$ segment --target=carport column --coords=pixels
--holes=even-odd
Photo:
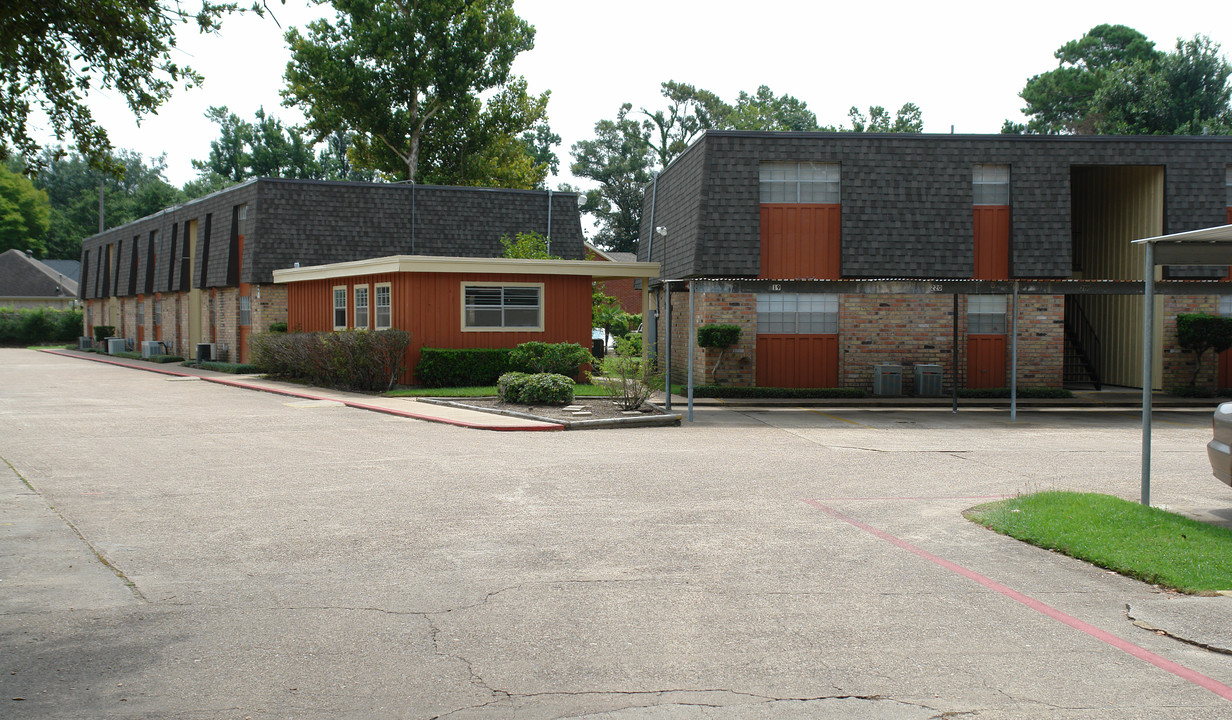
[[[689,314],[690,318],[689,327],[688,362],[688,373],[687,418],[689,422],[693,422],[694,376],[694,359],[696,340],[695,294],[692,279],[688,282],[689,296]]]
[[[1013,287],[1012,303],[1011,332],[1011,372],[1010,383],[1011,405],[1011,422],[1016,422],[1017,402],[1017,375],[1018,347],[1018,294],[1019,286],[1016,280]]]
[[[1151,438],[1151,423],[1153,372],[1152,362],[1153,358],[1154,288],[1154,242],[1145,242],[1145,293],[1143,349],[1142,444],[1141,505],[1150,506]]]

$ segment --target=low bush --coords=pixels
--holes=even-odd
[[[176,355],[160,354],[162,355],[153,355],[145,359],[148,361],[161,364],[172,363],[181,363],[185,360],[183,357]]]
[[[120,358],[141,360],[143,358],[139,352],[129,351],[122,351],[120,352],[112,353],[110,356]]]
[[[288,322],[274,322],[269,325],[268,331],[272,333],[286,333],[288,330]]]
[[[82,311],[74,309],[63,310],[51,308],[0,308],[0,345],[9,346],[23,346],[60,343],[74,341],[79,337],[82,331]]]
[[[525,379],[529,376],[525,373],[515,371],[506,373],[499,377],[496,384],[498,397],[501,402],[510,403],[517,403],[521,402],[522,392],[525,386]]]
[[[741,328],[733,324],[706,324],[697,328],[697,344],[701,347],[712,347],[724,350],[739,342]]]
[[[720,385],[701,385],[694,387],[694,396],[712,398],[755,398],[816,399],[852,399],[866,397],[866,392],[858,388],[789,388],[767,387],[744,387]]]
[[[278,376],[305,380],[316,385],[363,391],[385,391],[392,387],[405,370],[405,353],[410,341],[410,334],[401,330],[393,329],[380,331],[352,330],[324,333],[258,333],[249,338],[253,371]]]
[[[95,325],[93,328],[94,340],[97,342],[101,342],[106,338],[115,334],[115,327],[110,325]]]
[[[576,343],[548,343],[533,341],[520,344],[510,353],[511,369],[532,373],[540,373],[557,374],[576,379],[582,366],[595,362],[589,351]]]
[[[420,360],[414,371],[417,382],[428,387],[456,387],[494,385],[501,376],[513,369],[510,358],[511,348],[478,348],[466,349],[420,348]]]
[[[551,373],[541,373],[529,374],[518,372],[510,372],[501,376],[497,381],[498,395],[502,402],[533,405],[537,404],[556,405],[568,405],[574,401],[574,381],[563,375]]]

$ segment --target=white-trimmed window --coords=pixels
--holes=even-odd
[[[367,329],[369,326],[369,285],[356,285],[354,288],[354,327],[357,329]]]
[[[762,293],[757,295],[757,334],[838,334],[838,294],[801,293]]]
[[[152,323],[155,326],[160,326],[161,322],[161,317],[162,305],[160,300],[156,299],[152,301],[152,314],[153,312]]]
[[[379,330],[390,329],[392,326],[392,288],[390,283],[379,283],[374,286],[375,309],[374,318],[374,329]]]
[[[1010,204],[1010,165],[976,164],[973,168],[973,205],[1006,206]]]
[[[137,302],[136,313],[136,322],[138,326],[144,326],[145,322],[145,300],[141,300]]]
[[[1007,299],[1005,295],[973,295],[968,297],[967,318],[967,333],[972,334],[1006,334]]]
[[[840,163],[788,162],[762,162],[759,167],[760,203],[773,203],[838,204],[840,200]]]
[[[347,328],[347,288],[344,286],[335,286],[333,289],[333,322],[334,330],[342,330]]]
[[[463,283],[463,331],[495,330],[542,331],[543,283]]]
[[[1232,296],[1220,296],[1218,300],[1218,307],[1217,314],[1225,317],[1232,316]]]
[[[243,326],[247,326],[251,325],[251,296],[243,295],[239,297],[238,305],[239,325]]]

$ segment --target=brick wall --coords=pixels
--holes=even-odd
[[[239,362],[239,348],[238,302],[239,292],[237,287],[221,287],[212,289],[211,294],[214,314],[213,321],[213,332],[214,342],[218,344],[219,357],[225,361],[232,362]]]
[[[1200,312],[1217,315],[1218,305],[1218,297],[1170,296],[1163,296],[1162,359],[1162,388],[1166,392],[1176,387],[1188,386],[1193,375],[1194,365],[1193,353],[1180,348],[1177,344],[1176,321],[1178,314]],[[1214,389],[1217,374],[1218,358],[1215,354],[1208,352],[1202,356],[1201,367],[1196,383],[1197,388]]]
[[[252,286],[250,291],[251,327],[253,333],[267,331],[272,323],[280,322],[285,323],[288,317],[287,290],[287,285],[261,284]]]

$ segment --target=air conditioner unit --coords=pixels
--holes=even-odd
[[[90,337],[81,336],[79,339],[79,350],[89,350],[93,348],[93,343]]]
[[[106,340],[107,354],[114,355],[124,352],[126,349],[126,343],[124,338],[116,337],[108,337]]]
[[[196,359],[197,363],[214,361],[216,357],[216,343],[198,343],[196,347]]]
[[[156,355],[167,354],[162,341],[143,341],[141,351],[142,357],[146,359]]]
[[[884,363],[876,363],[874,367],[874,395],[883,396],[897,396],[902,394],[902,366],[898,364]]]
[[[915,395],[922,397],[941,397],[943,389],[943,373],[942,366],[937,364],[914,364],[914,379]]]

